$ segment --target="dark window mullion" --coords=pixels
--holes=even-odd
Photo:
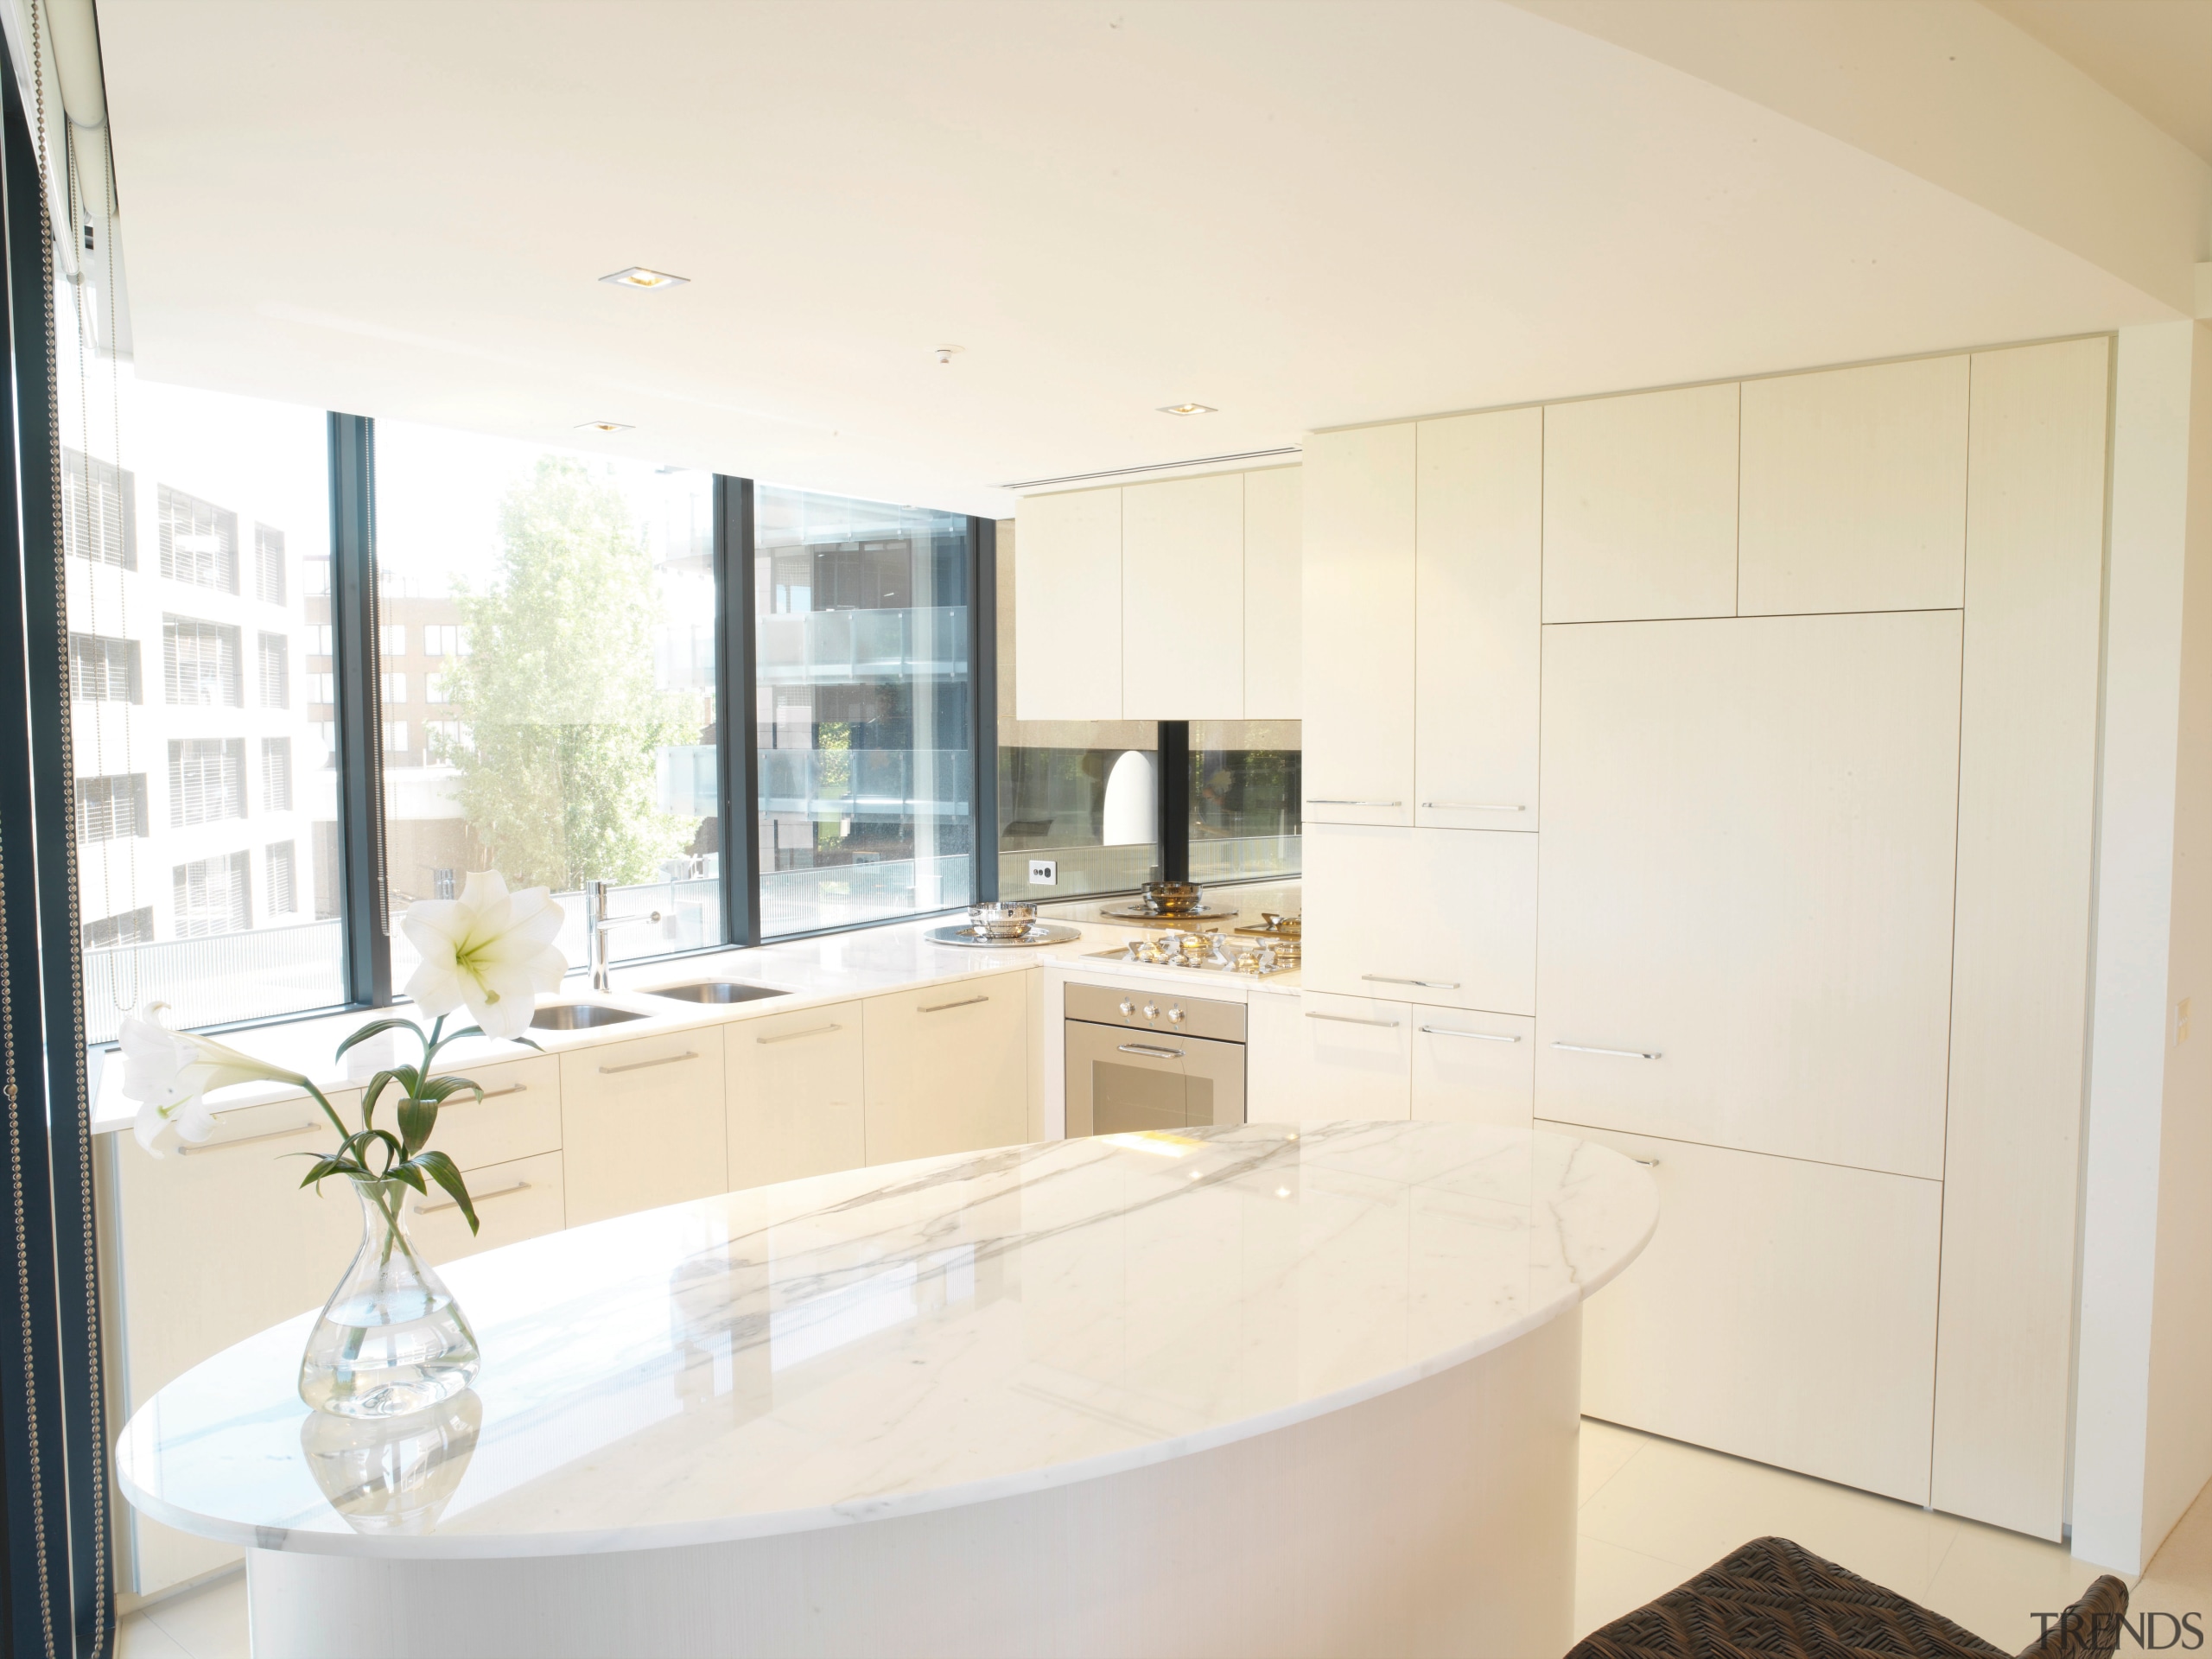
[[[374,525],[373,423],[369,418],[332,412],[328,417],[330,467],[332,658],[334,684],[341,912],[348,997],[355,1005],[387,1006],[392,999],[384,861],[384,815]]]
[[[715,648],[717,760],[720,819],[718,850],[726,938],[734,945],[757,945],[760,941],[759,861],[756,845],[759,804],[754,582],[753,486],[752,480],[718,475],[714,480],[713,557],[717,594]]]
[[[969,621],[971,770],[970,815],[974,863],[971,892],[976,902],[995,901],[999,897],[998,720],[995,653],[996,638],[996,556],[995,520],[972,516],[969,518],[970,570]]]

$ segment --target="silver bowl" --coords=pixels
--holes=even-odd
[[[980,938],[1004,941],[1020,939],[1027,934],[1037,920],[1037,906],[1033,902],[1002,901],[969,906],[967,913],[969,928]]]

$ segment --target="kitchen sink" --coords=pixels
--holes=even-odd
[[[534,1012],[530,1023],[533,1028],[558,1031],[571,1031],[619,1024],[645,1017],[639,1013],[613,1007],[585,1003],[568,1003],[541,1007]]]
[[[785,991],[753,983],[718,980],[669,986],[652,990],[649,995],[704,1004],[734,1004],[790,994]]]

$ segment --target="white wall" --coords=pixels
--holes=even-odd
[[[2212,1471],[2212,1128],[2207,1097],[2212,1027],[2176,1042],[2177,1003],[2212,995],[2207,961],[2212,903],[2206,839],[2212,832],[2212,332],[2183,321],[2121,330],[2117,353],[2100,806],[2096,966],[2092,1008],[2073,1498],[2073,1546],[2077,1556],[2128,1572],[2140,1569]]]

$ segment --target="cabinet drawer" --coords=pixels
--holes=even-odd
[[[1528,1017],[1415,1008],[1411,1045],[1411,1116],[1415,1119],[1481,1123],[1518,1128],[1529,1128],[1533,1109],[1535,1021]]]
[[[732,1190],[861,1166],[867,1161],[864,1122],[864,1008],[855,1001],[736,1021],[725,1028],[728,1186]]]
[[[562,1155],[557,1151],[468,1171],[467,1181],[480,1227],[473,1236],[454,1200],[434,1184],[426,1196],[408,1198],[410,1233],[427,1260],[436,1265],[563,1229],[564,1223]]]
[[[727,1165],[721,1031],[712,1027],[564,1052],[559,1058],[565,1209],[570,1226],[726,1191]]]
[[[1404,1003],[1308,992],[1301,995],[1296,1040],[1298,1067],[1302,1075],[1299,1117],[1315,1121],[1356,1119],[1402,1120],[1408,1116],[1411,1039],[1416,1010]]]
[[[865,1014],[866,1161],[874,1165],[940,1154],[1021,1143],[1027,1134],[1027,975],[995,974],[868,1000]]]
[[[558,1150],[561,1144],[559,1060],[550,1054],[515,1062],[468,1068],[464,1072],[482,1087],[485,1097],[480,1101],[465,1092],[451,1097],[441,1109],[431,1146],[447,1153],[463,1171]],[[379,1109],[379,1121],[390,1126],[388,1109],[397,1096],[388,1089]]]
[[[1527,834],[1478,830],[1377,828],[1308,823],[1304,831],[1304,986],[1339,995],[1376,997],[1427,1005],[1530,1015],[1535,1008],[1538,837]]]
[[[1929,1502],[1942,1184],[1935,1181],[1541,1121],[1540,1124],[1656,1163],[1661,1210],[1656,1234],[1643,1255],[1584,1310],[1584,1411],[1590,1415],[1920,1504]]]

